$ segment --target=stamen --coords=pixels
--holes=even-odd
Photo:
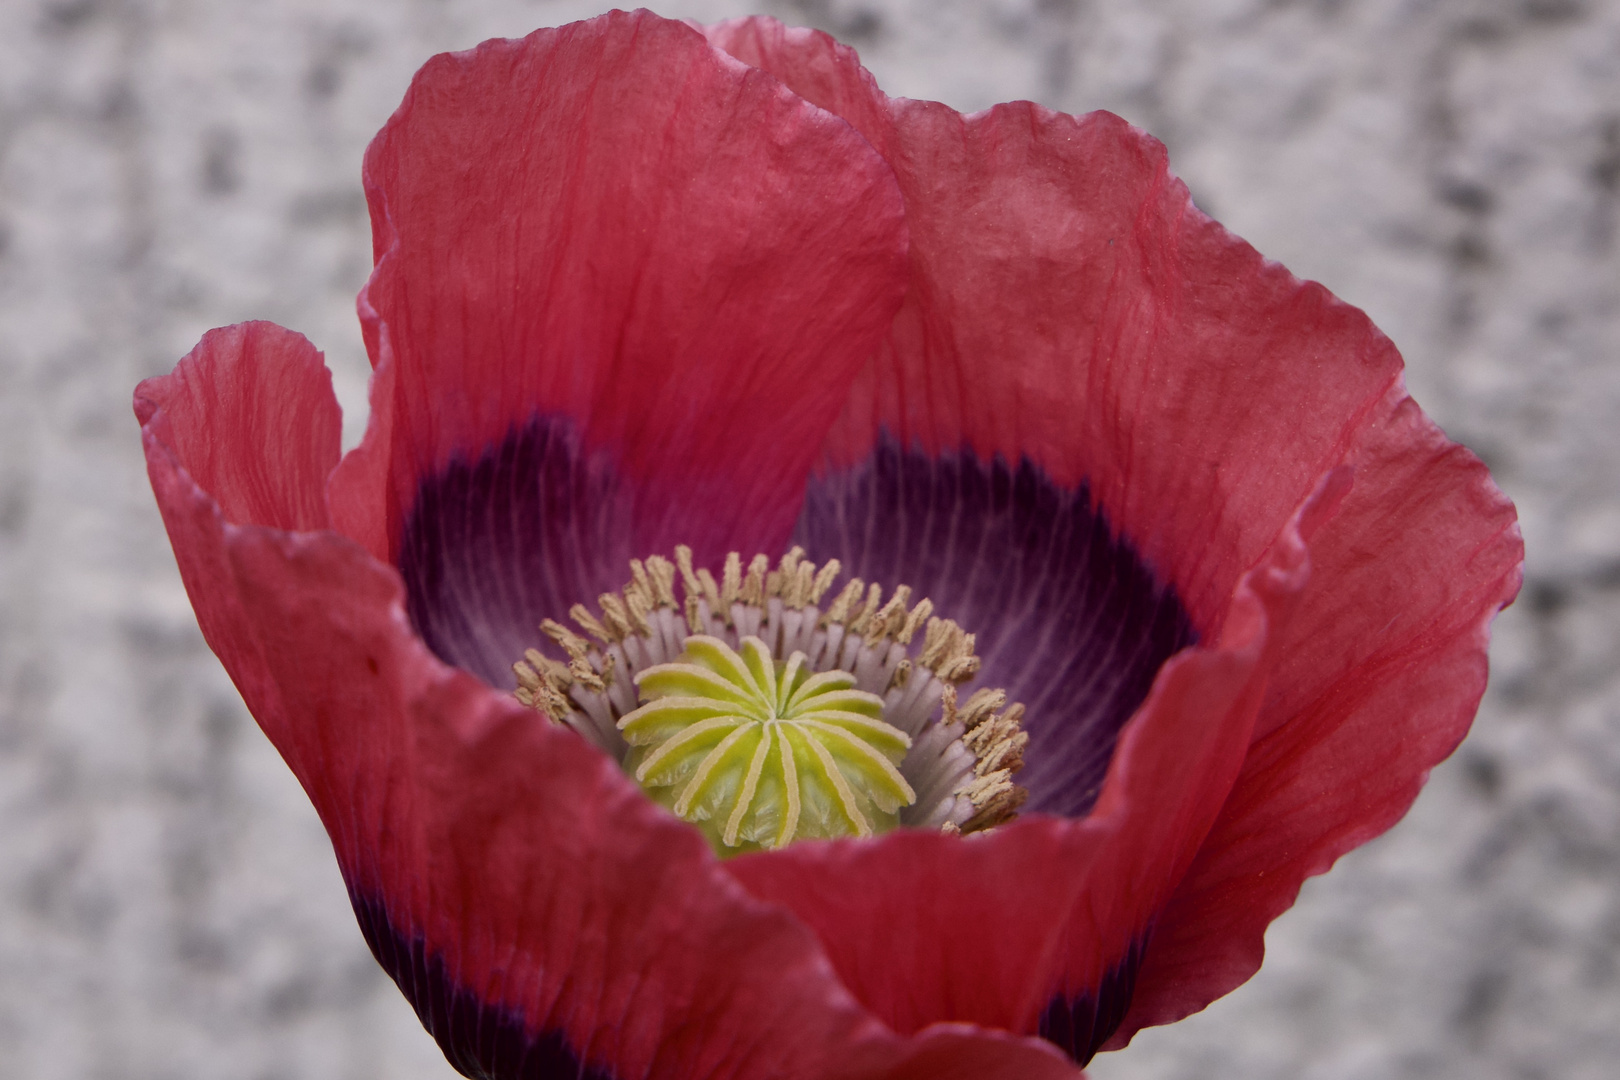
[[[811,605],[818,604],[842,569],[840,563],[836,558],[827,562],[815,576],[807,601]],[[804,564],[807,571],[814,570],[813,564]]]
[[[540,627],[567,662],[530,648],[515,666],[518,700],[582,735],[611,755],[664,805],[701,828],[723,855],[812,837],[865,836],[901,825],[962,834],[992,828],[1014,818],[1027,793],[1014,782],[1028,740],[1020,725],[1023,709],[998,690],[978,689],[962,700],[958,690],[980,671],[974,637],[924,598],[911,608],[912,589],[901,584],[885,602],[882,586],[852,578],[821,611],[842,569],[835,559],[818,568],[795,546],[772,569],[768,557],[728,553],[718,580],[680,545],[671,560],[655,555],[629,563],[631,579],[619,592],[601,595],[595,612],[576,604],[568,615],[584,636],[548,618]]]
[[[727,555],[724,565],[723,580],[720,599],[722,610],[728,610],[738,598],[741,586],[741,558],[739,553],[733,551]]]
[[[738,598],[744,605],[761,606],[765,598],[765,578],[770,563],[765,555],[758,553],[750,563],[747,574],[738,592]]]

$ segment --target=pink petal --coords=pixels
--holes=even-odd
[[[1213,835],[1187,829],[1174,844],[1204,841],[1193,876],[1169,899],[1187,862],[1171,860],[1132,910],[1159,913],[1124,1033],[1198,1008],[1254,971],[1264,925],[1291,902],[1301,879],[1396,820],[1428,770],[1465,732],[1484,682],[1484,623],[1515,591],[1521,550],[1508,505],[1470,456],[1445,441],[1403,394],[1398,353],[1362,314],[1261,257],[1197,210],[1165,167],[1163,146],[1107,113],[1073,118],[1020,102],[966,118],[938,104],[884,98],[850,51],[821,35],[754,18],[710,28],[711,39],[850,121],[887,157],[901,182],[911,234],[912,287],[885,349],[862,374],[827,446],[823,468],[833,478],[867,460],[882,436],[938,456],[969,448],[983,460],[1032,461],[1059,487],[1088,489],[1104,515],[1179,598],[1204,637],[1227,633],[1241,609],[1234,587],[1299,519],[1321,555],[1297,623],[1266,647],[1278,669],[1243,780]],[[1094,893],[1078,896],[1071,924],[1078,946],[1057,998],[1115,1017],[1131,994],[1130,966],[1144,942],[1123,951]],[[1110,775],[1122,803],[1156,802],[1169,789],[1147,769],[1140,787]],[[1127,726],[1116,757],[1126,757],[1152,703]],[[806,913],[825,938],[851,930]],[[1323,525],[1351,482],[1342,521]],[[1085,959],[1099,948],[1114,968]]]
[[[326,528],[325,480],[340,457],[341,416],[322,355],[301,335],[268,322],[248,322],[210,331],[170,376],[143,381],[134,394],[137,418],[147,430],[184,458],[195,481],[210,490],[228,516],[286,530]],[[230,439],[215,438],[215,432],[230,432]]]
[[[898,192],[885,162],[846,124],[709,46],[692,28],[644,13],[616,14],[431,60],[367,154],[365,172],[379,264],[359,303],[379,384],[372,433],[333,486],[339,524],[405,573],[412,618],[435,653],[497,685],[510,684],[509,663],[537,640],[536,624],[623,582],[627,559],[689,543],[709,562],[733,548],[774,550],[786,539],[809,466],[856,373],[888,326],[904,286],[905,231]],[[386,472],[385,500],[372,485]]]
[[[151,479],[202,629],[255,715],[309,793],[329,832],[368,941],[456,1064],[505,1078],[552,1068],[583,1077],[838,1077],[904,1080],[943,1056],[996,1077],[1074,1075],[1038,1048],[992,1033],[954,1029],[902,1041],[873,1021],[837,982],[812,936],[787,913],[747,896],[719,867],[698,834],[654,807],[614,765],[569,733],[433,658],[409,631],[398,574],[337,533],[272,528],[320,487],[310,463],[332,456],[334,403],[318,356],[303,339],[266,323],[214,332],[170,376],[144,382],[136,397]],[[194,482],[206,473],[225,502]]]
[[[1361,313],[1264,259],[1190,204],[1185,186],[1167,173],[1163,145],[1108,112],[1072,117],[1020,101],[966,117],[938,103],[884,98],[849,50],[824,35],[753,18],[711,28],[712,40],[780,78],[799,94],[844,115],[890,160],[906,200],[912,282],[884,352],[863,371],[825,449],[827,467],[844,468],[866,459],[881,432],[935,454],[969,447],[982,459],[1031,460],[1062,488],[1087,485],[1113,525],[1176,591],[1202,633],[1216,632],[1240,577],[1259,560],[1328,471],[1342,461],[1358,427],[1399,376],[1401,358]]]
[[[1122,1046],[1140,1027],[1177,1020],[1247,980],[1261,965],[1265,925],[1293,904],[1304,878],[1326,871],[1339,856],[1388,829],[1406,812],[1428,774],[1465,736],[1486,684],[1489,620],[1517,594],[1524,556],[1514,510],[1472,454],[1450,442],[1397,387],[1381,405],[1351,453],[1357,480],[1339,512],[1312,540],[1313,578],[1297,617],[1290,625],[1242,774],[1199,858],[1163,912],[1138,983],[1135,1003],[1114,1043]]]
[[[1166,664],[1142,708],[1126,727],[1096,808],[1082,821],[1035,814],[967,841],[905,829],[875,841],[801,845],[733,860],[726,865],[755,894],[790,907],[817,932],[841,977],[862,1002],[902,1033],[946,1019],[1033,1033],[1055,1001],[1074,1002],[1098,993],[1112,969],[1139,949],[1157,913],[1197,852],[1239,769],[1264,688],[1270,641],[1288,618],[1309,573],[1303,540],[1292,530],[1274,552],[1241,586],[1222,638],[1211,646],[1186,650]],[[1109,1032],[1090,1039],[1064,1046],[1083,1062]]]
[[[373,362],[396,365],[391,478],[400,513],[409,512],[420,484],[457,461],[473,463],[538,418],[564,418],[588,450],[606,449],[633,495],[637,549],[648,552],[684,539],[707,554],[785,537],[804,475],[855,374],[891,321],[904,286],[904,227],[899,197],[887,166],[849,126],[719,52],[683,23],[623,12],[430,60],[367,153],[365,171],[379,265],[361,300]]]

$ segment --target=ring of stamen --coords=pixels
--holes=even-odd
[[[852,579],[821,609],[841,571],[835,559],[818,568],[796,547],[773,570],[763,554],[745,564],[735,551],[726,557],[719,578],[694,564],[689,548],[677,547],[675,562],[657,556],[631,561],[631,582],[599,599],[597,615],[577,604],[568,615],[585,636],[549,619],[540,628],[566,661],[530,648],[515,666],[519,700],[591,741],[614,758],[670,810],[700,826],[723,855],[818,836],[864,836],[900,825],[966,833],[989,829],[1014,818],[1027,793],[1014,781],[1028,740],[1020,724],[1023,710],[999,690],[978,689],[962,700],[958,691],[980,671],[974,636],[949,619],[936,617],[930,599],[910,605],[912,590],[900,585],[886,601],[881,586]]]

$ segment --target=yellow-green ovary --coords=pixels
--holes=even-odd
[[[760,638],[744,637],[737,651],[713,636],[688,637],[681,661],[646,668],[635,678],[644,704],[618,721],[631,750],[625,766],[650,795],[681,817],[700,827],[720,854],[779,847],[798,839],[872,835],[895,827],[899,809],[915,801],[915,794],[897,768],[910,746],[910,738],[882,720],[882,699],[854,688],[854,676],[844,671],[811,672],[801,652],[778,664]]]

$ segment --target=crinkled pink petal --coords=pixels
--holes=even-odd
[[[535,422],[563,422],[589,451],[604,451],[629,489],[623,527],[634,555],[689,542],[705,557],[780,543],[792,522],[804,477],[853,380],[892,318],[904,286],[905,225],[892,173],[848,125],[708,45],[697,31],[644,12],[615,14],[431,59],[365,157],[377,268],[360,301],[368,346],[377,370],[392,367],[386,438],[390,500],[386,526],[351,526],[396,545],[421,484],[458,462],[475,462]]]
[[[901,1040],[861,1009],[837,980],[813,936],[786,911],[750,897],[721,869],[698,834],[654,807],[616,766],[575,737],[432,657],[410,630],[397,573],[336,532],[280,529],[320,501],[322,464],[331,465],[336,408],[320,357],[303,338],[265,323],[215,331],[168,376],[143,382],[136,396],[152,483],[202,629],[258,720],[305,787],[327,827],[368,940],[455,1064],[469,1075],[611,1078],[810,1077],[901,1080],[934,1074],[1001,1078],[1074,1076],[1072,1068],[1038,1045],[994,1033],[943,1028]],[[221,496],[195,482],[194,468]],[[259,437],[279,422],[278,439]]]
[[[1203,844],[1185,881],[1175,863],[1134,916],[1153,930],[1118,1044],[1139,1026],[1184,1016],[1253,974],[1265,924],[1292,902],[1301,880],[1398,819],[1428,771],[1464,734],[1484,684],[1487,620],[1515,593],[1522,552],[1510,507],[1469,453],[1447,442],[1403,393],[1398,353],[1361,313],[1261,257],[1193,207],[1183,186],[1166,172],[1162,145],[1104,112],[1074,119],[1022,102],[965,118],[935,103],[886,99],[850,51],[823,35],[753,18],[709,28],[710,39],[853,123],[893,165],[906,201],[913,283],[886,346],[861,375],[825,449],[824,469],[859,465],[883,432],[906,445],[1036,462],[1059,485],[1085,484],[1110,521],[1172,588],[1204,635],[1219,631],[1238,612],[1233,588],[1276,544],[1313,491],[1323,494],[1310,534],[1312,579],[1297,616],[1267,647],[1275,665],[1254,745],[1214,832],[1183,834]],[[1079,949],[1064,992],[1099,993],[1098,974]],[[1116,790],[1124,804],[1151,804],[1164,790],[1150,781]],[[1073,925],[1079,940],[1100,932],[1082,896]],[[1120,739],[1125,756],[1151,709],[1147,704]]]
[[[1096,807],[1082,820],[1030,814],[985,836],[965,839],[903,829],[874,841],[800,845],[732,860],[725,865],[755,894],[791,908],[816,931],[841,977],[861,1001],[901,1032],[947,1019],[1029,1033],[1050,1025],[1053,1002],[1094,1001],[1112,971],[1147,940],[1154,918],[1193,859],[1243,762],[1276,632],[1285,625],[1309,574],[1303,539],[1292,529],[1262,566],[1245,578],[1220,641],[1181,652],[1163,667],[1144,705],[1124,731]],[[1083,1060],[1097,1048],[1089,1029],[1064,1046]]]
[[[1115,527],[1178,595],[1202,633],[1216,632],[1240,577],[1256,564],[1328,471],[1343,461],[1358,430],[1400,375],[1400,357],[1362,313],[1270,262],[1192,206],[1184,185],[1168,173],[1163,144],[1104,111],[1073,117],[1020,101],[966,117],[940,104],[882,96],[851,50],[820,34],[757,17],[714,26],[712,40],[776,76],[804,97],[845,116],[888,160],[901,184],[910,235],[910,289],[883,351],[863,372],[825,447],[825,467],[839,468],[861,461],[882,431],[935,452],[970,447],[982,458],[1029,459],[1065,488],[1086,484]]]
[[[1140,971],[1135,1002],[1114,1043],[1121,1046],[1141,1027],[1180,1019],[1246,981],[1261,965],[1265,925],[1293,904],[1304,878],[1326,871],[1338,857],[1386,830],[1404,815],[1432,767],[1448,756],[1466,734],[1486,685],[1489,621],[1519,591],[1524,553],[1513,508],[1472,453],[1450,442],[1397,385],[1382,404],[1350,455],[1357,481],[1335,517],[1312,539],[1313,580],[1286,635],[1242,774],[1196,862],[1159,918],[1154,945]]]

